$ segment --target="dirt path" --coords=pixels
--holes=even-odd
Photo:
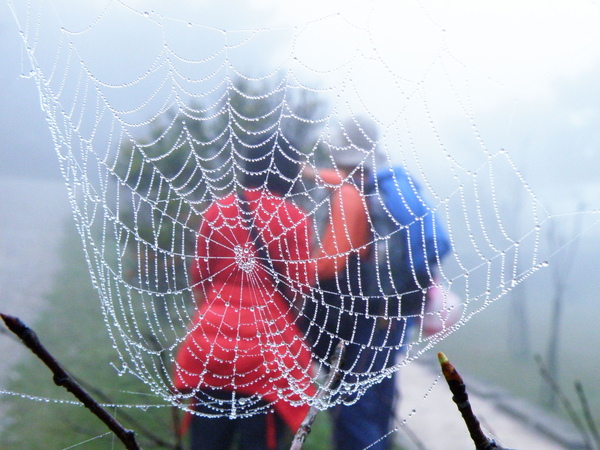
[[[60,181],[37,180],[5,176],[0,179],[0,312],[19,317],[28,324],[34,322],[44,310],[44,294],[50,290],[53,277],[60,266],[58,251],[65,226],[69,226],[70,212],[66,186]],[[12,335],[2,332],[0,338],[0,390],[4,385],[4,380],[9,376],[10,368],[24,352],[23,347],[13,339]],[[0,330],[5,330],[3,323]]]
[[[452,395],[445,381],[440,374],[439,366],[432,358],[426,361],[420,360],[400,370],[399,385],[402,393],[399,417],[404,418],[410,417],[406,426],[412,435],[418,438],[420,446],[415,444],[403,431],[398,435],[405,449],[412,450],[462,450],[475,448],[461,416],[452,399]],[[487,435],[495,439],[497,443],[511,449],[528,450],[572,450],[584,448],[581,437],[571,424],[536,408],[527,402],[511,397],[508,393],[491,386],[478,383],[473,380],[464,380],[467,385],[471,404]]]

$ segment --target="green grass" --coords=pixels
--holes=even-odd
[[[310,433],[307,437],[302,450],[325,450],[331,447],[330,443],[331,425],[330,415],[326,411],[322,411],[317,414]]]
[[[97,292],[92,287],[79,238],[74,231],[63,241],[61,253],[62,267],[56,277],[52,291],[47,297],[47,306],[36,323],[27,325],[34,329],[43,344],[69,373],[83,384],[97,401],[108,404],[139,404],[145,402],[145,398],[129,392],[148,393],[148,389],[138,379],[131,376],[119,376],[109,363],[116,362],[116,356],[105,328]],[[9,422],[0,435],[0,449],[64,449],[78,444],[77,449],[91,449],[124,448],[99,419],[79,404],[72,404],[76,399],[63,388],[54,385],[51,372],[23,346],[21,361],[16,367],[6,388],[10,391],[52,400],[47,402],[6,395],[0,397],[4,407],[8,412]],[[144,448],[156,447],[141,428],[148,430],[165,441],[175,442],[171,432],[171,408],[154,408],[144,411],[138,408],[112,408],[108,411],[126,427],[135,430],[139,441]]]

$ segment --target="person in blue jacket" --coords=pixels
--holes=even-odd
[[[353,339],[357,342],[368,342],[372,345],[388,346],[395,341],[399,345],[385,356],[385,361],[379,356],[383,353],[357,350],[358,345],[347,345],[346,358],[353,362],[354,371],[360,372],[361,358],[366,361],[365,371],[379,370],[392,365],[402,350],[401,344],[413,316],[420,314],[425,297],[422,290],[431,285],[435,268],[450,250],[450,242],[434,211],[423,198],[418,185],[403,167],[387,165],[388,159],[379,148],[375,122],[363,116],[347,120],[342,124],[343,134],[340,147],[356,150],[332,153],[336,165],[352,170],[352,164],[359,164],[366,176],[364,191],[378,194],[398,225],[406,240],[403,261],[393,261],[394,265],[402,266],[401,301],[395,302],[402,307],[389,315],[398,317],[389,321],[387,327],[375,330],[357,319]],[[377,450],[384,450],[392,447],[391,433],[396,407],[396,373],[369,388],[352,405],[338,405],[332,409],[334,448],[341,450],[362,449],[366,447]],[[376,163],[371,165],[372,170],[364,170],[370,158],[363,155],[371,152]],[[350,394],[348,401],[355,394]]]

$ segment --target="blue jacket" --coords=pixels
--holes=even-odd
[[[402,225],[408,225],[408,245],[410,251],[406,253],[406,265],[412,263],[417,273],[429,272],[429,267],[437,264],[451,249],[450,240],[435,213],[423,198],[420,192],[420,188],[414,179],[400,166],[382,168],[375,175],[377,185],[386,207],[396,220]]]

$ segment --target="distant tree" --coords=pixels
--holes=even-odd
[[[576,258],[579,248],[580,239],[575,241],[574,237],[580,236],[582,228],[582,213],[584,206],[580,202],[578,212],[573,220],[571,231],[567,227],[559,228],[558,222],[551,222],[547,235],[551,251],[555,252],[562,248],[563,254],[561,260],[551,266],[552,272],[552,283],[553,291],[552,306],[546,355],[544,362],[549,373],[557,380],[560,376],[559,351],[561,340],[561,328],[563,320],[563,305]],[[558,396],[556,390],[546,383],[542,388],[542,403],[549,408],[556,407]]]
[[[285,76],[281,75],[271,79],[258,81],[235,77],[204,100],[178,105],[167,114],[156,119],[149,136],[134,141],[130,140],[122,143],[115,170],[116,177],[135,195],[122,195],[118,219],[140,239],[128,239],[126,246],[130,259],[135,263],[127,281],[137,287],[155,292],[167,293],[188,285],[185,276],[186,255],[193,254],[195,236],[202,210],[215,197],[226,195],[236,189],[235,179],[243,172],[244,151],[251,151],[249,145],[276,133],[304,155],[322,152],[317,143],[326,113],[326,101],[315,91],[287,84]]]

